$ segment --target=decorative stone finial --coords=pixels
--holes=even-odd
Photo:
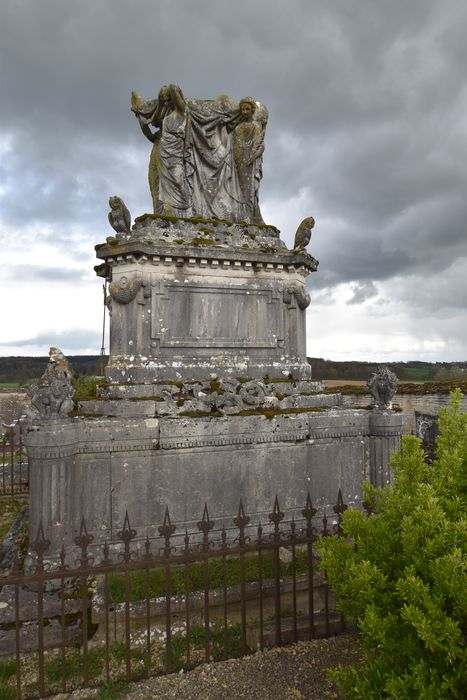
[[[396,392],[399,385],[399,380],[395,374],[386,366],[380,366],[375,373],[373,373],[367,383],[368,388],[375,402],[375,407],[384,408],[382,407],[390,408],[392,399]]]
[[[51,347],[49,351],[50,358],[46,369],[40,380],[34,382],[26,388],[31,401],[30,417],[35,418],[44,418],[53,419],[66,417],[73,408],[73,402],[74,390],[72,384],[73,371],[70,363],[59,348]]]
[[[309,243],[311,238],[311,233],[315,223],[314,217],[306,217],[300,224],[296,232],[295,236],[294,247],[294,251],[297,252],[304,250]]]
[[[118,236],[127,235],[130,233],[131,227],[131,217],[128,209],[122,199],[116,196],[111,196],[109,199],[109,206],[112,208],[108,215],[109,222],[113,229],[117,232]]]

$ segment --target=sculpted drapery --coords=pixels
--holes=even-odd
[[[265,106],[251,98],[244,98],[237,103],[223,95],[214,100],[185,99],[180,88],[174,85],[161,87],[157,100],[147,101],[132,92],[132,108],[144,134],[153,144],[149,166],[149,181],[155,213],[176,216],[214,218],[251,223],[263,223],[257,199],[262,172],[261,166],[264,147],[264,135],[268,116]]]

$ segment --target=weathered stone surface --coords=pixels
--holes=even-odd
[[[236,221],[262,222],[258,198],[259,185],[262,175],[261,165],[264,148],[264,136],[268,115],[265,106],[249,97],[242,98],[238,103],[223,95],[214,100],[185,99],[180,87],[172,84],[162,87],[156,100],[144,100],[133,91],[131,105],[143,133],[153,144],[149,168],[149,181],[155,212],[183,216],[205,216]]]
[[[410,434],[416,432],[416,412],[432,415],[435,419],[439,414],[440,409],[448,406],[450,399],[449,393],[413,394],[406,394],[398,393],[395,397],[393,404],[393,408],[398,410],[402,413],[404,420],[404,433]],[[344,407],[368,408],[371,403],[371,396],[368,392],[364,394],[347,394],[342,397]],[[467,395],[462,398],[462,410],[467,413]]]
[[[26,392],[20,391],[14,392],[10,391],[6,392],[1,391],[0,394],[0,424],[5,425],[9,425],[14,421],[20,418],[26,411],[30,402]]]
[[[32,419],[39,417],[50,420],[65,418],[73,408],[73,402],[74,390],[72,384],[73,369],[59,348],[51,347],[49,353],[49,363],[40,380],[34,382],[26,389],[31,401],[28,410]]]
[[[111,383],[147,383],[166,380],[185,381],[215,377],[236,379],[240,377],[306,380],[310,379],[310,368],[306,358],[305,311],[310,299],[305,287],[305,277],[317,268],[317,261],[305,252],[289,251],[279,237],[279,232],[271,227],[251,226],[212,221],[200,223],[157,217],[144,217],[137,222],[130,235],[96,247],[98,257],[106,262],[96,270],[109,281],[110,337],[110,359],[106,374]]]
[[[373,397],[375,406],[379,408],[391,407],[391,401],[397,390],[399,384],[399,380],[395,374],[386,366],[381,366],[371,377],[367,383],[368,388]]]
[[[396,446],[401,430],[401,416],[390,411],[377,412],[331,409],[316,412],[304,410],[299,413],[211,417],[152,417],[75,418],[60,422],[39,424],[28,436],[28,450],[34,467],[31,471],[31,491],[36,495],[31,499],[30,532],[34,538],[41,518],[55,552],[63,542],[71,543],[84,516],[97,545],[105,540],[114,541],[127,511],[139,535],[155,537],[168,504],[173,522],[197,525],[205,501],[209,503],[211,517],[220,524],[232,518],[241,497],[248,513],[255,517],[270,511],[276,493],[280,494],[282,510],[290,514],[303,507],[309,489],[315,506],[331,511],[340,487],[346,502],[360,503],[362,479],[370,479],[376,483],[387,480],[389,453]]]

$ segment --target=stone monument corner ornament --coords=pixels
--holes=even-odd
[[[27,392],[31,401],[30,418],[55,419],[67,417],[74,407],[74,389],[72,384],[73,370],[69,362],[58,347],[50,347],[49,354],[49,362],[41,378],[27,386]]]
[[[375,407],[382,408],[390,407],[392,399],[396,392],[399,385],[399,380],[395,374],[386,366],[380,366],[377,370],[370,378],[367,383],[368,388],[374,400]]]

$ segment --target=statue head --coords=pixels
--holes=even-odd
[[[158,100],[162,103],[167,103],[170,99],[170,86],[166,85],[165,85],[160,88],[160,90],[158,96]]]
[[[250,97],[243,97],[239,102],[239,108],[243,118],[251,118],[256,110],[256,103],[254,99]]]

